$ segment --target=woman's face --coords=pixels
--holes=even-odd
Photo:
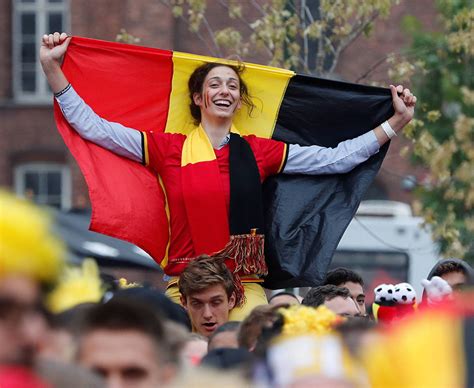
[[[240,85],[238,76],[233,69],[225,66],[219,66],[212,69],[207,75],[204,81],[201,95],[195,92],[194,99],[195,104],[200,106],[202,118],[232,118],[234,114],[241,106]]]

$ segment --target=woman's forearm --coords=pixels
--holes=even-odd
[[[336,148],[321,147],[316,145],[310,146],[289,145],[288,158],[283,173],[290,174],[306,174],[310,175],[329,174],[345,173],[351,170],[374,154],[378,152],[379,148],[378,140],[373,130],[361,135],[361,136],[341,142]]]
[[[411,118],[404,117],[403,115],[399,115],[395,114],[391,118],[387,120],[388,123],[395,133],[398,133],[403,127],[407,125]],[[380,145],[381,146],[391,139],[383,129],[381,125],[380,125],[374,129],[374,132]]]
[[[66,88],[69,83],[59,64],[55,61],[46,61],[41,63],[48,82],[54,94],[59,92]]]

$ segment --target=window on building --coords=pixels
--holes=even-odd
[[[69,29],[69,0],[13,0],[13,7],[13,87],[15,98],[18,102],[33,103],[51,101],[50,89],[42,72],[38,57],[41,36],[47,33],[57,31],[65,31]]]
[[[14,176],[14,184],[17,195],[28,198],[41,205],[47,205],[62,209],[68,209],[71,205],[71,181],[69,167],[59,164],[37,163],[29,163],[16,166]]]

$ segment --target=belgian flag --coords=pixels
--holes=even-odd
[[[72,38],[63,65],[63,71],[79,94],[101,117],[139,130],[189,133],[194,127],[189,110],[188,79],[195,68],[206,62],[235,63],[231,61],[182,53],[77,37]],[[388,147],[386,145],[373,157],[347,174],[319,176],[278,175],[267,180],[263,188],[266,245],[265,250],[270,272],[265,285],[271,288],[318,285],[324,277],[336,246],[355,212],[364,193],[376,175]],[[294,144],[334,147],[341,141],[358,136],[374,128],[393,114],[390,90],[346,83],[297,74],[291,71],[253,64],[245,64],[244,78],[257,108],[250,113],[243,107],[233,123],[242,135],[253,134]],[[165,268],[169,238],[168,212],[165,195],[156,176],[147,168],[81,139],[65,120],[56,103],[55,116],[59,131],[78,162],[87,182],[92,206],[91,230],[129,241],[139,246]]]

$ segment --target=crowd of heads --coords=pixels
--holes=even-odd
[[[403,283],[392,285],[384,284],[369,290],[359,274],[347,268],[337,268],[328,272],[324,284],[304,291],[304,297],[287,290],[269,293],[269,303],[254,308],[242,322],[229,321],[229,314],[236,304],[235,280],[223,261],[204,255],[191,262],[178,281],[182,305],[173,302],[157,289],[104,276],[94,261],[86,260],[78,267],[70,267],[65,261],[65,247],[50,231],[51,224],[47,214],[33,206],[2,192],[2,204],[8,204],[8,217],[0,216],[0,375],[0,387],[181,387],[186,386],[271,387],[336,386],[346,387],[371,386],[470,386],[474,374],[468,360],[469,349],[474,345],[472,336],[474,311],[469,286],[474,279],[471,267],[460,259],[441,260],[425,279],[425,291],[416,305],[408,298],[396,300],[399,295],[410,292],[410,285]],[[376,299],[373,306],[366,306],[366,295],[374,291],[385,297]],[[433,352],[432,344],[442,341],[443,352]],[[29,220],[33,220],[35,230],[29,228]]]

